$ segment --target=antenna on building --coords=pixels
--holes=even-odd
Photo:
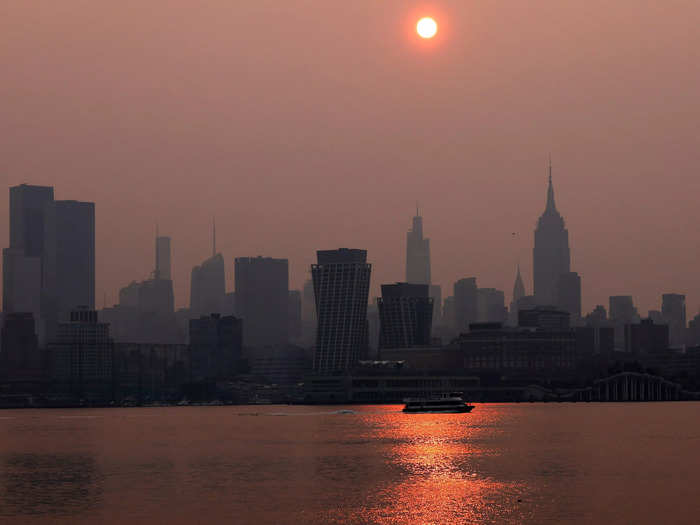
[[[416,201],[416,216],[420,216],[419,207],[419,201]]]
[[[552,179],[552,167],[551,152],[549,155],[548,172],[549,176],[549,180],[551,183]]]
[[[216,255],[216,229],[215,216],[213,216],[213,236],[212,243],[213,241],[212,250],[212,257]]]

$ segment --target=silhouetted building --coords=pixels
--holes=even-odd
[[[549,170],[549,182],[546,207],[544,212],[539,219],[535,233],[533,255],[534,293],[538,305],[550,305],[557,304],[556,284],[561,275],[570,272],[570,257],[568,231],[565,227],[564,219],[556,209],[550,163]]]
[[[668,324],[663,315],[661,311],[657,310],[649,310],[648,313],[647,318],[652,320],[655,324]]]
[[[44,298],[48,293],[45,281],[46,259],[46,230],[48,221],[47,210],[53,202],[54,192],[53,187],[35,186],[23,184],[9,189],[10,247],[3,250],[3,311],[8,312],[33,312],[40,339],[44,332],[43,324],[50,304]]]
[[[463,352],[463,365],[468,373],[502,380],[519,379],[536,380],[569,377],[575,374],[577,366],[577,344],[575,332],[569,329],[553,330],[532,330],[513,328],[503,328],[497,323],[474,324],[469,333],[462,334],[456,342]]]
[[[607,311],[603,305],[596,305],[596,307],[586,316],[585,321],[586,326],[602,326],[608,324]]]
[[[41,257],[26,256],[20,248],[4,248],[3,253],[3,311],[7,313],[19,313],[26,312],[32,314],[38,325],[41,318],[42,307],[41,295],[42,291],[41,284]],[[41,332],[41,326],[37,326],[37,330]]]
[[[505,307],[505,296],[503,291],[492,288],[477,288],[477,321],[484,323],[492,322],[503,323],[507,320],[507,310]]]
[[[298,290],[289,290],[288,301],[288,333],[290,341],[300,341],[302,334],[302,309],[301,292]]]
[[[70,319],[71,313],[79,307],[95,308],[95,203],[66,200],[52,202],[46,210],[45,247],[45,282],[47,290],[44,295],[49,303],[50,313],[46,314],[47,318],[49,334],[54,332],[58,322],[66,322]]]
[[[321,372],[345,371],[353,367],[366,351],[368,344],[367,306],[371,272],[371,265],[366,262],[367,254],[365,250],[341,248],[337,250],[325,250],[317,252],[317,264],[312,265],[312,275],[318,323],[314,362],[314,370]]]
[[[429,295],[429,285],[425,284],[398,283],[394,284],[381,285],[382,296],[377,302],[381,326],[379,342],[379,348],[401,348],[430,345],[431,341],[432,316],[433,308],[432,299]]]
[[[581,279],[577,272],[568,272],[560,275],[557,281],[556,290],[556,305],[561,309],[570,313],[571,317],[572,323],[577,324],[581,317]]]
[[[35,323],[32,313],[8,313],[3,316],[0,335],[0,378],[9,383],[32,381],[38,381],[42,379],[43,371],[41,355],[39,351],[38,339],[36,334]]]
[[[378,303],[380,298],[374,297],[371,303],[368,304],[367,311],[368,335],[368,353],[366,357],[368,359],[378,359],[379,351],[380,333],[381,327],[379,309]]]
[[[625,351],[629,353],[638,354],[646,354],[668,350],[669,344],[669,326],[664,324],[660,325],[655,324],[652,319],[643,319],[638,323],[625,325]]]
[[[407,233],[406,256],[406,282],[416,284],[431,284],[430,249],[429,239],[423,238],[423,229],[422,218],[416,209],[416,216],[413,217],[412,229]]]
[[[172,279],[171,266],[171,238],[164,236],[156,236],[156,271],[154,277],[157,279],[164,279],[168,280]]]
[[[243,337],[244,345],[253,347],[279,345],[287,345],[289,338],[289,293],[288,260],[265,257],[240,257],[235,259],[236,313],[243,321],[245,328]]]
[[[280,347],[257,348],[253,354],[248,356],[251,375],[261,379],[267,384],[280,385],[290,385],[301,382],[306,374],[311,370],[311,362],[307,358],[304,349],[296,346],[289,345]]]
[[[638,323],[640,319],[637,310],[634,306],[632,296],[610,296],[609,301],[609,319],[615,330],[615,349],[623,352],[625,345],[624,339],[625,325]]]
[[[570,326],[570,313],[553,307],[542,306],[538,306],[530,309],[519,309],[519,327],[526,327],[557,331],[568,330]]]
[[[669,328],[670,345],[673,347],[680,347],[685,344],[686,328],[686,314],[685,295],[672,293],[662,295],[662,315]]]
[[[689,321],[687,336],[687,344],[691,346],[700,346],[700,313],[693,318],[693,319]]]
[[[112,394],[112,359],[113,343],[110,337],[108,324],[98,322],[97,312],[90,309],[82,309],[71,312],[70,322],[59,324],[55,341],[49,344],[49,356],[51,364],[51,376],[54,381],[77,396],[86,397],[109,398]]]
[[[454,285],[454,327],[457,332],[467,331],[470,324],[477,322],[478,318],[478,296],[476,278],[472,277],[459,280]]]
[[[225,301],[225,268],[223,256],[220,254],[215,254],[203,262],[198,266],[193,267],[191,274],[190,305],[190,310],[193,316],[207,315],[214,313],[220,313],[223,309]]]
[[[513,289],[509,312],[508,323],[511,326],[517,326],[518,322],[518,310],[519,308],[518,303],[522,298],[526,296],[526,293],[520,270],[520,266],[518,263],[517,267],[517,271]]]
[[[440,285],[435,285],[431,284],[429,288],[429,293],[430,297],[433,301],[433,327],[441,323],[442,317],[442,294]]]
[[[189,335],[190,344],[191,376],[191,381],[212,381],[232,378],[236,373],[242,350],[243,325],[242,320],[232,316],[222,317],[218,314],[214,314],[190,320]]]
[[[316,307],[314,295],[313,283],[311,279],[307,279],[304,283],[302,294],[302,344],[305,346],[311,346],[314,344],[316,335]]]

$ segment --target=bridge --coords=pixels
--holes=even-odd
[[[593,386],[579,390],[575,394],[575,399],[581,401],[621,402],[648,401],[675,401],[681,399],[681,385],[651,374],[634,372],[622,372],[602,379],[596,380]]]

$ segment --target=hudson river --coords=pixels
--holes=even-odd
[[[8,410],[0,412],[0,523],[167,523],[171,524],[274,523],[424,524],[429,523],[700,523],[700,403],[591,404],[478,405],[470,415],[403,415],[400,406],[350,406],[346,407],[276,406],[196,407],[54,410]]]

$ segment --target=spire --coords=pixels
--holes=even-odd
[[[552,170],[551,157],[550,155],[548,173],[549,173],[548,182],[547,200],[545,212],[557,212],[556,208],[552,180]]]
[[[213,258],[216,254],[216,230],[215,215],[213,218],[213,234],[212,243],[213,241],[212,250],[212,256]]]
[[[521,276],[519,262],[517,268],[517,272],[515,281],[513,289],[513,302],[517,303],[518,300],[526,295],[525,288]]]

